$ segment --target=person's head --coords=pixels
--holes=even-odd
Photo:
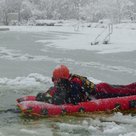
[[[53,71],[52,81],[55,82],[57,82],[61,79],[68,79],[70,75],[68,67],[64,65],[59,65],[61,66],[57,66]]]

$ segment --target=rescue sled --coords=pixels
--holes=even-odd
[[[71,114],[79,112],[92,112],[107,111],[111,111],[115,109],[117,109],[120,111],[136,110],[136,95],[131,95],[133,96],[128,96],[112,98],[101,99],[91,100],[92,101],[78,103],[77,105],[70,104],[56,105],[43,102],[37,101],[36,102],[35,96],[27,96],[17,99],[17,105],[24,115],[31,116],[41,116],[39,117],[46,116],[53,116],[58,115]]]

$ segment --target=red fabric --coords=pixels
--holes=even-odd
[[[70,81],[78,84],[81,86],[82,86],[82,82],[79,78],[75,77]]]
[[[120,95],[118,94],[123,95],[132,95],[136,94],[136,83],[134,83],[127,85],[123,85],[119,87],[113,87],[109,84],[105,83],[100,83],[96,85],[96,92],[99,93],[111,94],[115,94]]]
[[[57,90],[56,87],[54,87],[50,88],[47,92],[48,93],[49,91],[49,93],[53,98],[53,96]]]

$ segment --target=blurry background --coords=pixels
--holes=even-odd
[[[98,22],[102,19],[109,19],[113,21],[111,22],[118,23],[131,21],[134,22],[136,18],[136,1],[134,0],[0,0],[0,23],[6,25],[25,25],[23,24],[32,25],[41,25],[36,21],[38,20],[53,19],[58,20],[62,19],[67,20],[72,19],[76,19],[84,21]]]

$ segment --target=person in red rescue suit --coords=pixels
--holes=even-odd
[[[46,91],[48,92],[38,93],[36,99],[39,101],[44,101],[50,103],[59,105],[62,104],[72,103],[73,104],[77,104],[80,102],[90,101],[93,98],[97,99],[102,98],[120,97],[123,96],[136,95],[136,82],[126,85],[111,85],[107,83],[102,82],[102,83],[95,84],[87,79],[86,77],[74,74],[70,74],[68,67],[64,65],[60,65],[54,69],[53,74],[52,80],[54,84],[54,86],[48,89],[50,90]]]

